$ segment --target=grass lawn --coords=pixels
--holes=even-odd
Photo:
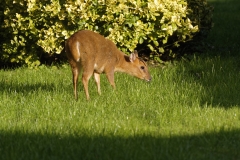
[[[163,68],[150,68],[153,79],[150,83],[145,82],[121,73],[115,73],[116,91],[113,90],[104,75],[101,75],[101,85],[102,95],[98,96],[95,82],[91,79],[89,86],[91,100],[87,103],[82,84],[79,82],[79,101],[74,101],[70,67],[66,64],[59,67],[41,67],[36,70],[21,68],[14,70],[0,70],[0,159],[6,160],[23,159],[45,159],[64,159],[126,159],[147,160],[151,159],[192,160],[206,159],[217,160],[235,160],[240,159],[240,85],[239,81],[240,73],[240,43],[239,39],[240,17],[240,1],[236,0],[208,0],[215,7],[214,18],[215,26],[208,39],[212,49],[201,55],[193,57],[191,61],[185,60],[167,65]]]

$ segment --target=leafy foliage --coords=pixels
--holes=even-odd
[[[147,48],[151,51],[151,55],[160,56],[164,53],[174,56],[172,49],[174,47],[179,47],[181,43],[192,39],[200,30],[201,25],[206,25],[201,21],[205,20],[207,24],[211,23],[211,18],[205,19],[201,16],[211,17],[211,8],[207,8],[206,0],[154,0],[139,0],[133,1],[127,0],[95,0],[91,1],[85,0],[68,1],[54,0],[51,1],[47,0],[42,1],[36,0],[6,0],[4,10],[4,23],[2,26],[4,30],[2,34],[4,38],[2,45],[2,61],[10,62],[14,63],[27,64],[32,67],[40,65],[40,58],[45,54],[49,56],[56,54],[60,54],[64,48],[64,40],[76,31],[82,29],[86,29],[93,30],[102,34],[116,43],[123,52],[128,53],[133,50],[138,46]],[[196,7],[198,9],[196,14],[195,12]],[[195,9],[190,7],[195,5]],[[3,16],[0,12],[1,18]]]

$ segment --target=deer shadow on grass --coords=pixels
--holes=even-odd
[[[33,91],[44,91],[51,92],[55,90],[56,88],[56,87],[53,83],[49,84],[48,83],[46,84],[39,83],[31,84],[26,83],[16,84],[12,82],[2,82],[4,81],[0,82],[0,92],[6,92],[10,94],[11,93],[16,92],[14,93],[19,93],[26,94]]]
[[[20,93],[24,95],[27,94],[34,92],[53,92],[57,90],[59,88],[53,83],[42,83],[38,82],[33,84],[26,83],[22,83],[18,84],[14,82],[8,82],[0,81],[0,93],[3,92],[11,94],[14,93]],[[66,89],[65,87],[64,89]]]

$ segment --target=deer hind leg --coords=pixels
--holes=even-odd
[[[80,69],[80,64],[76,63],[72,63],[70,62],[72,68],[72,72],[73,78],[72,77],[73,81],[74,95],[74,96],[77,101],[78,98],[77,89],[78,79],[80,71],[81,67]]]
[[[82,80],[82,82],[84,87],[86,98],[88,101],[90,98],[88,88],[88,84],[89,80],[91,77],[93,73],[94,69],[94,67],[88,67],[90,66],[86,67],[83,69]]]
[[[96,73],[94,73],[94,78],[97,85],[97,90],[99,94],[100,95],[101,95],[100,82],[100,74]]]

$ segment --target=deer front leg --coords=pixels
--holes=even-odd
[[[106,73],[107,78],[109,82],[113,88],[113,89],[117,88],[115,87],[114,76],[114,71],[113,71]]]

